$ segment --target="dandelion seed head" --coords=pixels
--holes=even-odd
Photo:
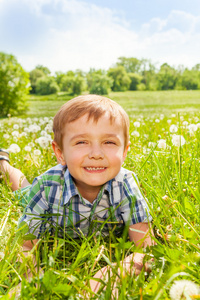
[[[172,124],[169,129],[170,132],[172,133],[176,133],[178,131],[178,127],[176,125]]]
[[[167,140],[161,139],[158,141],[157,147],[158,145],[158,148],[162,149],[166,149],[167,146],[166,141]]]
[[[139,128],[140,126],[140,122],[136,121],[136,123],[135,121],[133,125],[135,126],[133,127]]]
[[[14,153],[19,153],[21,151],[20,147],[16,144],[14,143],[13,145],[12,143],[8,149],[9,152]]]
[[[135,131],[132,132],[131,135],[137,137],[141,136],[140,135],[139,132],[135,130]]]
[[[194,295],[198,295],[199,293],[199,287],[193,282],[189,280],[185,280],[184,279],[180,280],[174,281],[173,285],[172,285],[169,293],[172,300],[177,300],[186,299],[184,296],[184,291],[187,295],[191,296]]]
[[[172,144],[177,147],[183,146],[186,142],[183,136],[181,135],[175,135],[175,133],[172,137]]]

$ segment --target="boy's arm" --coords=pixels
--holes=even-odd
[[[27,256],[32,249],[37,243],[39,240],[37,239],[33,239],[35,240],[30,240],[24,241],[23,246],[22,244],[22,249],[25,256]]]
[[[129,226],[129,235],[130,241],[133,241],[137,247],[141,248],[145,248],[149,245],[150,246],[154,245],[154,240],[150,237],[154,236],[152,228],[150,224],[141,222],[142,223],[139,223],[132,225]]]
[[[129,226],[129,235],[130,241],[133,241],[138,248],[145,248],[148,246],[156,245],[153,239],[151,238],[154,236],[152,228],[150,224],[141,222],[136,224],[132,225]],[[145,255],[146,254],[134,252],[136,253],[132,254],[125,258],[123,262],[125,265],[124,264],[125,269],[129,269],[131,263],[134,262],[135,270],[136,275],[139,274],[143,267],[143,260]],[[148,271],[149,267],[147,263],[145,266],[146,271]]]

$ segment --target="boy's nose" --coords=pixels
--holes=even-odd
[[[97,146],[92,146],[94,147],[91,147],[89,154],[90,155],[88,155],[90,159],[103,159],[104,155],[102,150],[101,147]]]

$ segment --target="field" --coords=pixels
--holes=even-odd
[[[142,192],[147,198],[153,221],[154,234],[157,245],[151,248],[146,249],[146,260],[153,258],[151,273],[147,273],[143,269],[139,276],[125,274],[117,275],[116,270],[121,259],[132,252],[139,251],[132,243],[123,237],[116,237],[112,233],[108,238],[104,238],[100,235],[86,237],[82,236],[79,240],[53,238],[49,237],[43,240],[35,250],[37,265],[42,267],[44,274],[39,274],[32,265],[32,252],[25,258],[21,252],[21,248],[24,232],[17,229],[18,220],[23,210],[18,200],[14,199],[10,188],[2,181],[0,188],[0,236],[1,240],[0,249],[0,299],[8,299],[8,291],[22,281],[21,299],[112,299],[111,290],[115,282],[118,289],[118,299],[144,300],[193,299],[200,299],[192,283],[200,284],[200,175],[199,171],[200,163],[200,91],[168,91],[166,92],[136,92],[110,93],[109,97],[118,102],[125,108],[130,117],[130,135],[131,145],[124,166],[136,173],[139,179]],[[64,95],[45,97],[32,97],[29,102],[30,109],[27,115],[19,118],[0,119],[0,132],[1,148],[9,148],[12,144],[10,156],[11,164],[22,170],[30,182],[38,175],[57,163],[51,147],[52,134],[51,129],[53,116],[60,106],[71,97]],[[102,281],[102,287],[96,295],[91,292],[88,282],[99,269],[107,264],[111,266],[113,262],[117,263],[113,270],[114,275],[110,278],[108,284]],[[179,298],[180,286],[169,291],[176,280],[188,279],[193,296],[189,296],[189,291],[185,289],[183,298]],[[23,275],[29,265],[34,275],[29,283]],[[21,258],[21,264],[17,259]]]

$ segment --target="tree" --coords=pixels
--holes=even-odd
[[[23,112],[27,109],[27,100],[30,87],[29,74],[23,70],[22,66],[19,64],[14,56],[0,52],[0,115],[5,117],[9,113],[12,115],[16,115]]]
[[[42,65],[37,65],[35,69],[41,70],[45,75],[50,75],[51,73],[51,71],[46,67]]]
[[[58,85],[53,77],[51,77],[45,76],[47,77],[43,77],[37,80],[36,89],[36,93],[40,95],[47,95],[56,93],[60,90]]]
[[[36,93],[36,89],[37,81],[39,78],[45,77],[45,75],[42,70],[35,68],[34,70],[30,71],[29,75],[31,86],[30,93],[34,94]]]
[[[119,62],[117,62],[117,66],[123,66],[125,69],[127,73],[138,73],[140,72],[141,62],[141,61],[136,58],[131,57],[129,58],[124,57],[120,57],[118,58]]]
[[[111,68],[108,71],[108,76],[112,78],[113,79],[113,83],[112,90],[115,91],[124,91],[128,90],[130,85],[131,81],[124,67],[122,66],[117,66],[119,67]]]
[[[62,92],[63,91],[65,91],[73,95],[77,95],[81,94],[81,93],[85,88],[86,84],[85,79],[81,76],[77,75],[76,77],[73,72],[72,74],[70,70],[70,74],[69,72],[67,73],[68,75],[63,76],[61,80],[61,84],[60,84]]]
[[[91,95],[92,94],[105,95],[109,93],[111,89],[112,83],[113,85],[113,80],[109,77],[107,75],[95,74],[94,74],[91,80],[91,86],[89,91]]]
[[[128,75],[131,81],[129,89],[132,90],[137,90],[138,85],[140,84],[142,80],[142,76],[138,74],[132,73],[128,73]]]
[[[162,64],[164,65],[161,65],[160,69],[157,75],[158,84],[158,88],[161,90],[170,90],[175,88],[178,77],[178,73],[175,68],[174,68],[170,66],[166,63]]]

